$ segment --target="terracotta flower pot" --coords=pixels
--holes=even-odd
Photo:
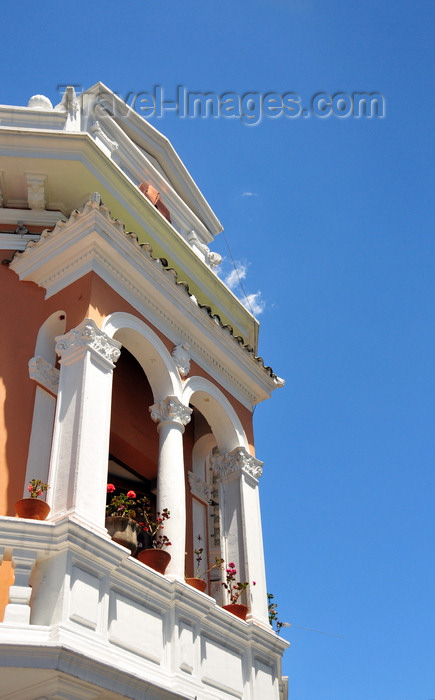
[[[16,514],[21,518],[41,520],[45,520],[50,512],[50,508],[46,502],[38,499],[29,497],[21,499],[15,503]]]
[[[246,620],[246,617],[250,609],[245,605],[236,603],[233,603],[222,606],[224,609],[243,620]]]
[[[152,548],[150,549],[144,549],[139,552],[137,556],[138,560],[162,574],[164,574],[167,566],[170,562],[171,556],[166,550]]]
[[[186,578],[185,580],[187,584],[202,592],[205,592],[207,588],[207,582],[204,580],[200,578]]]
[[[129,549],[132,555],[136,552],[138,544],[138,534],[140,531],[140,525],[135,521],[127,517],[108,516],[105,521],[105,525],[112,540]]]

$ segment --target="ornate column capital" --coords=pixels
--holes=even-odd
[[[168,396],[167,398],[149,407],[149,410],[153,421],[159,424],[168,423],[175,423],[183,427],[191,420],[192,409],[190,407],[186,406],[175,396]]]
[[[35,356],[29,360],[28,366],[29,368],[29,377],[35,381],[52,394],[56,395],[58,391],[59,377],[59,370],[41,356]]]
[[[98,359],[112,368],[120,355],[121,343],[111,338],[99,328],[92,319],[84,319],[78,326],[67,333],[56,338],[56,352],[61,357],[61,361],[68,363],[73,362],[83,356],[85,350],[91,350]]]
[[[244,447],[238,447],[230,452],[223,455],[219,454],[211,457],[213,469],[219,473],[221,480],[230,480],[236,476],[243,474],[252,478],[258,481],[262,474],[262,469],[263,463],[248,453]]]

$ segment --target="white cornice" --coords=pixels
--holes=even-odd
[[[22,280],[32,281],[47,290],[47,299],[92,270],[175,344],[189,343],[191,357],[247,408],[267,398],[278,385],[276,380],[251,353],[242,347],[230,332],[208,313],[206,309],[200,308],[186,290],[185,285],[178,283],[175,271],[165,269],[160,260],[153,258],[150,246],[139,245],[135,234],[125,234],[122,224],[111,219],[108,209],[94,201],[87,203],[82,213],[73,212],[68,222],[60,221],[52,232],[44,231],[37,243],[30,242],[25,252],[15,256],[11,266]]]
[[[77,114],[73,120],[65,98],[55,109],[0,105],[0,122],[3,126],[24,129],[67,131],[86,131],[92,134],[95,129],[95,120],[102,116],[97,113],[100,108],[104,113],[102,118],[110,130],[116,129],[123,135],[124,145],[128,142],[129,146],[144,150],[141,160],[148,165],[145,171],[151,166],[154,174],[158,172],[146,157],[147,152],[156,159],[167,176],[165,183],[170,182],[172,192],[168,194],[167,185],[164,189],[164,195],[173,198],[175,194],[191,212],[200,224],[198,233],[203,236],[206,230],[209,241],[222,230],[222,226],[208,203],[168,139],[132,109],[110,89],[100,82],[93,86],[76,97],[73,90],[74,104]],[[103,143],[107,138],[104,133],[106,126],[100,123],[97,130],[101,131]],[[109,150],[116,150],[116,141],[111,148],[109,143]],[[157,182],[161,179],[160,173]]]
[[[225,323],[229,323],[234,329],[236,335],[241,335],[250,346],[257,348],[258,323],[229,289],[202,261],[193,251],[191,246],[164,218],[120,168],[109,158],[88,133],[80,132],[25,131],[0,126],[0,155],[12,157],[17,165],[22,157],[25,164],[24,171],[29,169],[28,159],[42,160],[50,182],[50,162],[58,172],[58,164],[65,162],[65,172],[67,177],[73,163],[83,163],[83,179],[68,180],[67,190],[56,192],[59,197],[71,197],[73,193],[83,192],[82,180],[86,177],[92,184],[87,193],[97,190],[104,193],[104,201],[111,206],[114,213],[127,223],[127,227],[137,233],[142,242],[149,241],[158,255],[167,257],[189,284],[192,292],[204,303],[209,304],[214,313],[218,313]],[[32,169],[40,168],[40,164],[36,162]],[[78,205],[77,198],[69,210]]]
[[[18,222],[22,223],[25,229],[26,226],[42,226],[47,227],[55,225],[63,216],[62,212],[58,211],[35,210],[4,208],[0,208],[0,249],[5,250],[24,251],[29,241],[39,241],[40,233],[24,233],[19,231],[19,226]],[[3,231],[2,228],[10,227],[14,230],[7,232]]]
[[[18,106],[8,106],[0,105],[0,124],[17,128],[48,129],[64,130],[67,117],[66,112],[62,111],[34,109],[28,107]]]
[[[39,240],[40,234],[24,234],[24,235],[12,233],[0,233],[0,250],[24,251],[30,241],[35,241]]]
[[[47,227],[55,225],[65,215],[60,211],[36,210],[27,209],[5,208],[0,208],[0,229],[4,223],[5,224],[17,225],[18,221],[22,221],[24,225],[42,226]]]

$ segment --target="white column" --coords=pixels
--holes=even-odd
[[[267,603],[267,594],[258,484],[258,480],[262,472],[262,463],[251,455],[241,446],[226,454],[212,457],[213,468],[220,474],[220,485],[221,533],[223,540],[223,555],[226,565],[233,561],[237,569],[237,580],[250,582],[247,599],[250,609],[250,613],[247,619],[251,619],[264,626],[269,627]]]
[[[166,573],[184,581],[185,569],[186,507],[186,494],[183,449],[183,435],[185,426],[190,420],[192,409],[181,403],[177,397],[170,396],[150,407],[151,417],[158,425],[157,429],[159,434],[159,454],[157,488],[157,510],[161,512],[166,507],[170,512],[170,518],[165,523],[164,533],[172,543],[168,551],[171,555],[171,560]]]
[[[61,367],[50,466],[48,500],[52,510],[50,518],[70,515],[104,533],[105,507],[111,407],[112,372],[120,353],[121,344],[101,331],[91,319],[85,319],[76,328],[57,338],[56,351],[60,356]]]

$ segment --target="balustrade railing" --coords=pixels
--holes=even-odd
[[[221,700],[241,698],[248,700],[283,700],[286,695],[281,676],[281,656],[288,644],[269,630],[250,622],[243,622],[218,606],[213,598],[192,588],[183,581],[170,580],[129,556],[128,550],[69,518],[55,522],[32,521],[0,517],[0,555],[13,563],[15,579],[9,590],[9,599],[0,628],[0,647],[14,642],[16,667],[20,665],[20,647],[38,646],[35,664],[43,664],[40,647],[68,649],[72,659],[80,653],[81,665],[71,660],[71,673],[80,676],[86,666],[87,679],[95,672],[99,685],[104,684],[104,673],[95,670],[108,667],[117,671],[116,682],[107,674],[109,689],[122,692],[123,685],[148,684],[175,694],[161,696]]]

